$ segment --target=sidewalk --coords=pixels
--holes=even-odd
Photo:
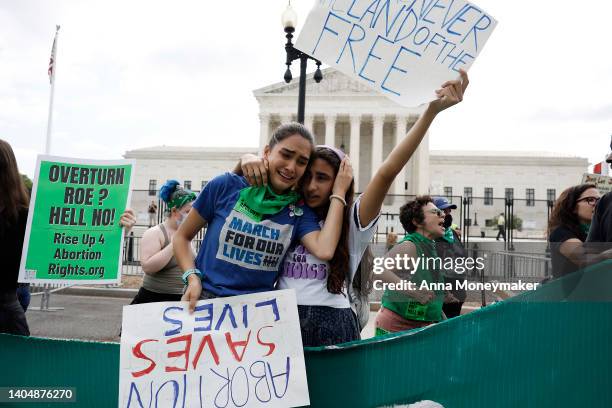
[[[123,305],[129,305],[137,290],[73,287],[51,295],[50,307],[63,307],[63,310],[48,312],[37,311],[32,308],[40,306],[40,296],[34,296],[26,315],[32,336],[54,338],[120,342],[119,332],[121,324]],[[376,312],[372,311],[367,325],[362,332],[362,338],[370,338],[374,336]],[[480,307],[476,302],[465,303],[461,314],[468,313]]]
[[[119,334],[123,306],[131,303],[131,298],[126,298],[95,296],[79,296],[63,294],[59,292],[51,295],[49,307],[65,307],[62,311],[44,312],[28,309],[26,316],[30,330],[32,336],[68,339],[74,339],[104,341],[120,341]],[[40,296],[34,296],[29,307],[38,307],[40,303]]]

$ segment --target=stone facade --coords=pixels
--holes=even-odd
[[[430,151],[428,134],[392,187],[390,194],[397,196],[386,198],[383,212],[396,213],[408,195],[423,194],[464,196],[466,187],[471,188],[473,199],[467,216],[472,224],[485,225],[485,221],[504,210],[505,189],[512,188],[515,200],[515,213],[524,220],[524,229],[542,232],[547,221],[548,198],[555,198],[567,187],[579,183],[588,166],[588,159],[541,152]],[[393,147],[418,118],[419,110],[402,107],[331,68],[324,70],[324,80],[317,85],[310,74],[307,80],[307,97],[305,125],[314,131],[317,144],[329,144],[344,149],[351,157],[357,180],[357,191],[361,191],[372,177],[372,169],[378,168]],[[254,91],[260,110],[259,146],[240,148],[216,148],[159,146],[128,151],[123,157],[136,160],[136,166],[132,204],[141,219],[146,216],[145,211],[156,190],[169,178],[175,178],[183,184],[190,180],[192,190],[199,191],[203,184],[219,174],[233,169],[242,154],[261,152],[272,132],[279,124],[294,120],[297,109],[297,79],[290,84],[278,83]],[[533,189],[533,196],[527,197],[527,189]],[[396,218],[388,225],[399,225]],[[149,194],[151,182],[154,186]]]

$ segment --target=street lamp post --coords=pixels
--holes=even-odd
[[[287,42],[285,45],[286,55],[286,62],[287,68],[284,75],[284,79],[286,83],[290,83],[292,79],[292,74],[290,68],[292,62],[298,59],[300,60],[300,71],[298,97],[298,104],[297,121],[302,124],[304,123],[305,109],[306,71],[308,58],[316,62],[317,68],[313,78],[318,84],[323,78],[320,68],[321,62],[318,60],[294,48],[292,41],[294,31],[297,24],[297,15],[291,6],[290,1],[282,16],[282,23],[286,34]]]

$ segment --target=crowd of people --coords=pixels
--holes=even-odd
[[[311,131],[299,123],[283,124],[275,130],[261,157],[245,155],[232,171],[218,176],[209,182],[198,196],[171,179],[160,189],[160,199],[166,204],[165,218],[155,226],[157,208],[153,202],[149,207],[149,228],[142,237],[140,259],[145,278],[132,304],[165,301],[187,301],[192,313],[198,300],[284,289],[295,289],[303,346],[324,346],[358,340],[369,316],[368,297],[372,289],[372,254],[368,247],[375,232],[384,199],[395,178],[413,155],[435,117],[444,110],[460,102],[468,84],[467,74],[462,70],[460,79],[443,84],[417,121],[392,150],[358,197],[354,198],[354,181],[350,158],[341,150],[328,145],[315,146]],[[581,185],[564,191],[555,204],[549,224],[550,242],[561,243],[553,251],[554,277],[560,277],[595,261],[612,257],[608,252],[592,255],[580,245],[584,240],[612,240],[612,198],[608,195],[602,199],[594,185]],[[17,300],[17,277],[28,209],[28,196],[23,186],[12,150],[6,142],[0,141],[0,248],[6,267],[2,275],[0,332],[29,335],[24,310]],[[407,233],[404,237],[390,236],[386,258],[465,257],[459,229],[452,221],[452,211],[458,207],[442,197],[420,196],[400,208],[400,222]],[[459,315],[466,296],[465,290],[433,290],[408,288],[403,290],[385,290],[375,324],[377,336],[422,327]],[[431,283],[455,282],[466,279],[452,270],[420,264],[412,268],[387,267],[377,279],[391,284],[406,280]],[[257,250],[246,256],[234,256],[236,247],[250,248],[240,232],[247,231],[263,239],[257,241]],[[121,217],[121,225],[128,228],[135,224],[134,212],[128,209]],[[193,250],[192,241],[204,227],[205,234],[197,255]],[[503,213],[496,223],[505,241]]]

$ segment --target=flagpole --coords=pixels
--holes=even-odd
[[[54,91],[55,81],[55,76],[57,64],[57,42],[60,26],[56,24],[56,31],[52,48],[48,71],[51,85],[48,118],[47,133],[45,149],[45,154],[49,155],[51,151],[52,116],[53,110]],[[41,297],[41,307],[36,310],[45,311],[50,311],[63,310],[63,308],[58,308],[56,307],[50,308],[49,305],[51,291],[46,284]]]
[[[57,65],[57,42],[60,26],[56,24],[56,31],[52,48],[51,58],[50,65],[50,80],[51,84],[49,104],[48,120],[46,142],[45,150],[45,154],[50,154],[51,148],[52,121],[53,107],[54,96],[55,76]]]

